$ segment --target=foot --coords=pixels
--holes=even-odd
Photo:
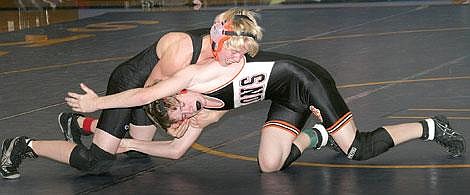
[[[19,166],[21,163],[22,159],[29,158],[37,158],[38,156],[34,152],[28,145],[30,139],[24,136],[19,137],[11,138],[3,140],[2,148],[1,161],[0,173],[3,178],[8,179],[16,179],[20,177],[20,174],[18,170]]]
[[[450,125],[449,122],[445,116],[441,115],[438,115],[431,118],[434,123],[435,128],[434,139],[432,139],[442,146],[445,147],[452,157],[457,157],[462,156],[465,152],[466,149],[465,140],[463,136],[455,131]]]
[[[67,113],[63,112],[58,115],[58,120],[59,126],[64,136],[65,140],[76,144],[82,144],[81,137],[83,130],[83,129],[79,127],[77,120],[80,117],[84,117],[83,115],[75,113]]]

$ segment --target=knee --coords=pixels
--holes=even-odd
[[[282,164],[280,159],[274,158],[271,156],[264,155],[260,155],[258,158],[258,164],[261,172],[268,173],[279,171],[281,168]]]
[[[138,126],[131,124],[130,125],[129,135],[134,139],[149,141],[150,141],[153,139],[156,132],[156,128],[154,125],[142,126]]]
[[[76,168],[81,171],[86,172],[90,174],[102,174],[108,171],[116,158],[114,154],[109,153],[103,150],[94,144],[93,143],[89,149],[82,145],[77,145],[73,150],[71,154],[69,162],[72,167]]]
[[[385,152],[390,148],[394,146],[393,140],[388,132],[383,128],[379,128],[371,132],[357,132],[354,140],[351,146],[348,151],[347,156],[350,159],[359,161],[367,160]]]

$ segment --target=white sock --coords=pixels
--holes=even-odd
[[[426,122],[428,126],[428,136],[427,140],[433,140],[435,136],[435,123],[433,119],[425,119]]]
[[[27,143],[28,147],[32,148],[32,140],[30,139],[25,139],[26,143]]]

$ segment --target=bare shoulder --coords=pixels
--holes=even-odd
[[[160,41],[159,39],[159,44],[175,44],[182,43],[180,44],[192,43],[191,37],[187,34],[182,32],[169,32],[161,37]]]
[[[187,34],[182,32],[171,32],[164,35],[159,41],[156,48],[158,57],[165,63],[172,66],[176,64],[177,65],[189,65],[192,55],[193,49],[191,37]]]

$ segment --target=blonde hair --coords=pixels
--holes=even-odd
[[[241,8],[232,8],[220,14],[215,18],[215,22],[232,21],[232,29],[235,33],[241,36],[231,36],[230,39],[224,42],[224,47],[237,50],[242,49],[246,49],[249,55],[253,57],[258,53],[259,49],[259,45],[258,41],[262,39],[263,34],[262,29],[258,24],[256,20],[258,14],[250,10]],[[247,33],[253,36],[246,36]]]

